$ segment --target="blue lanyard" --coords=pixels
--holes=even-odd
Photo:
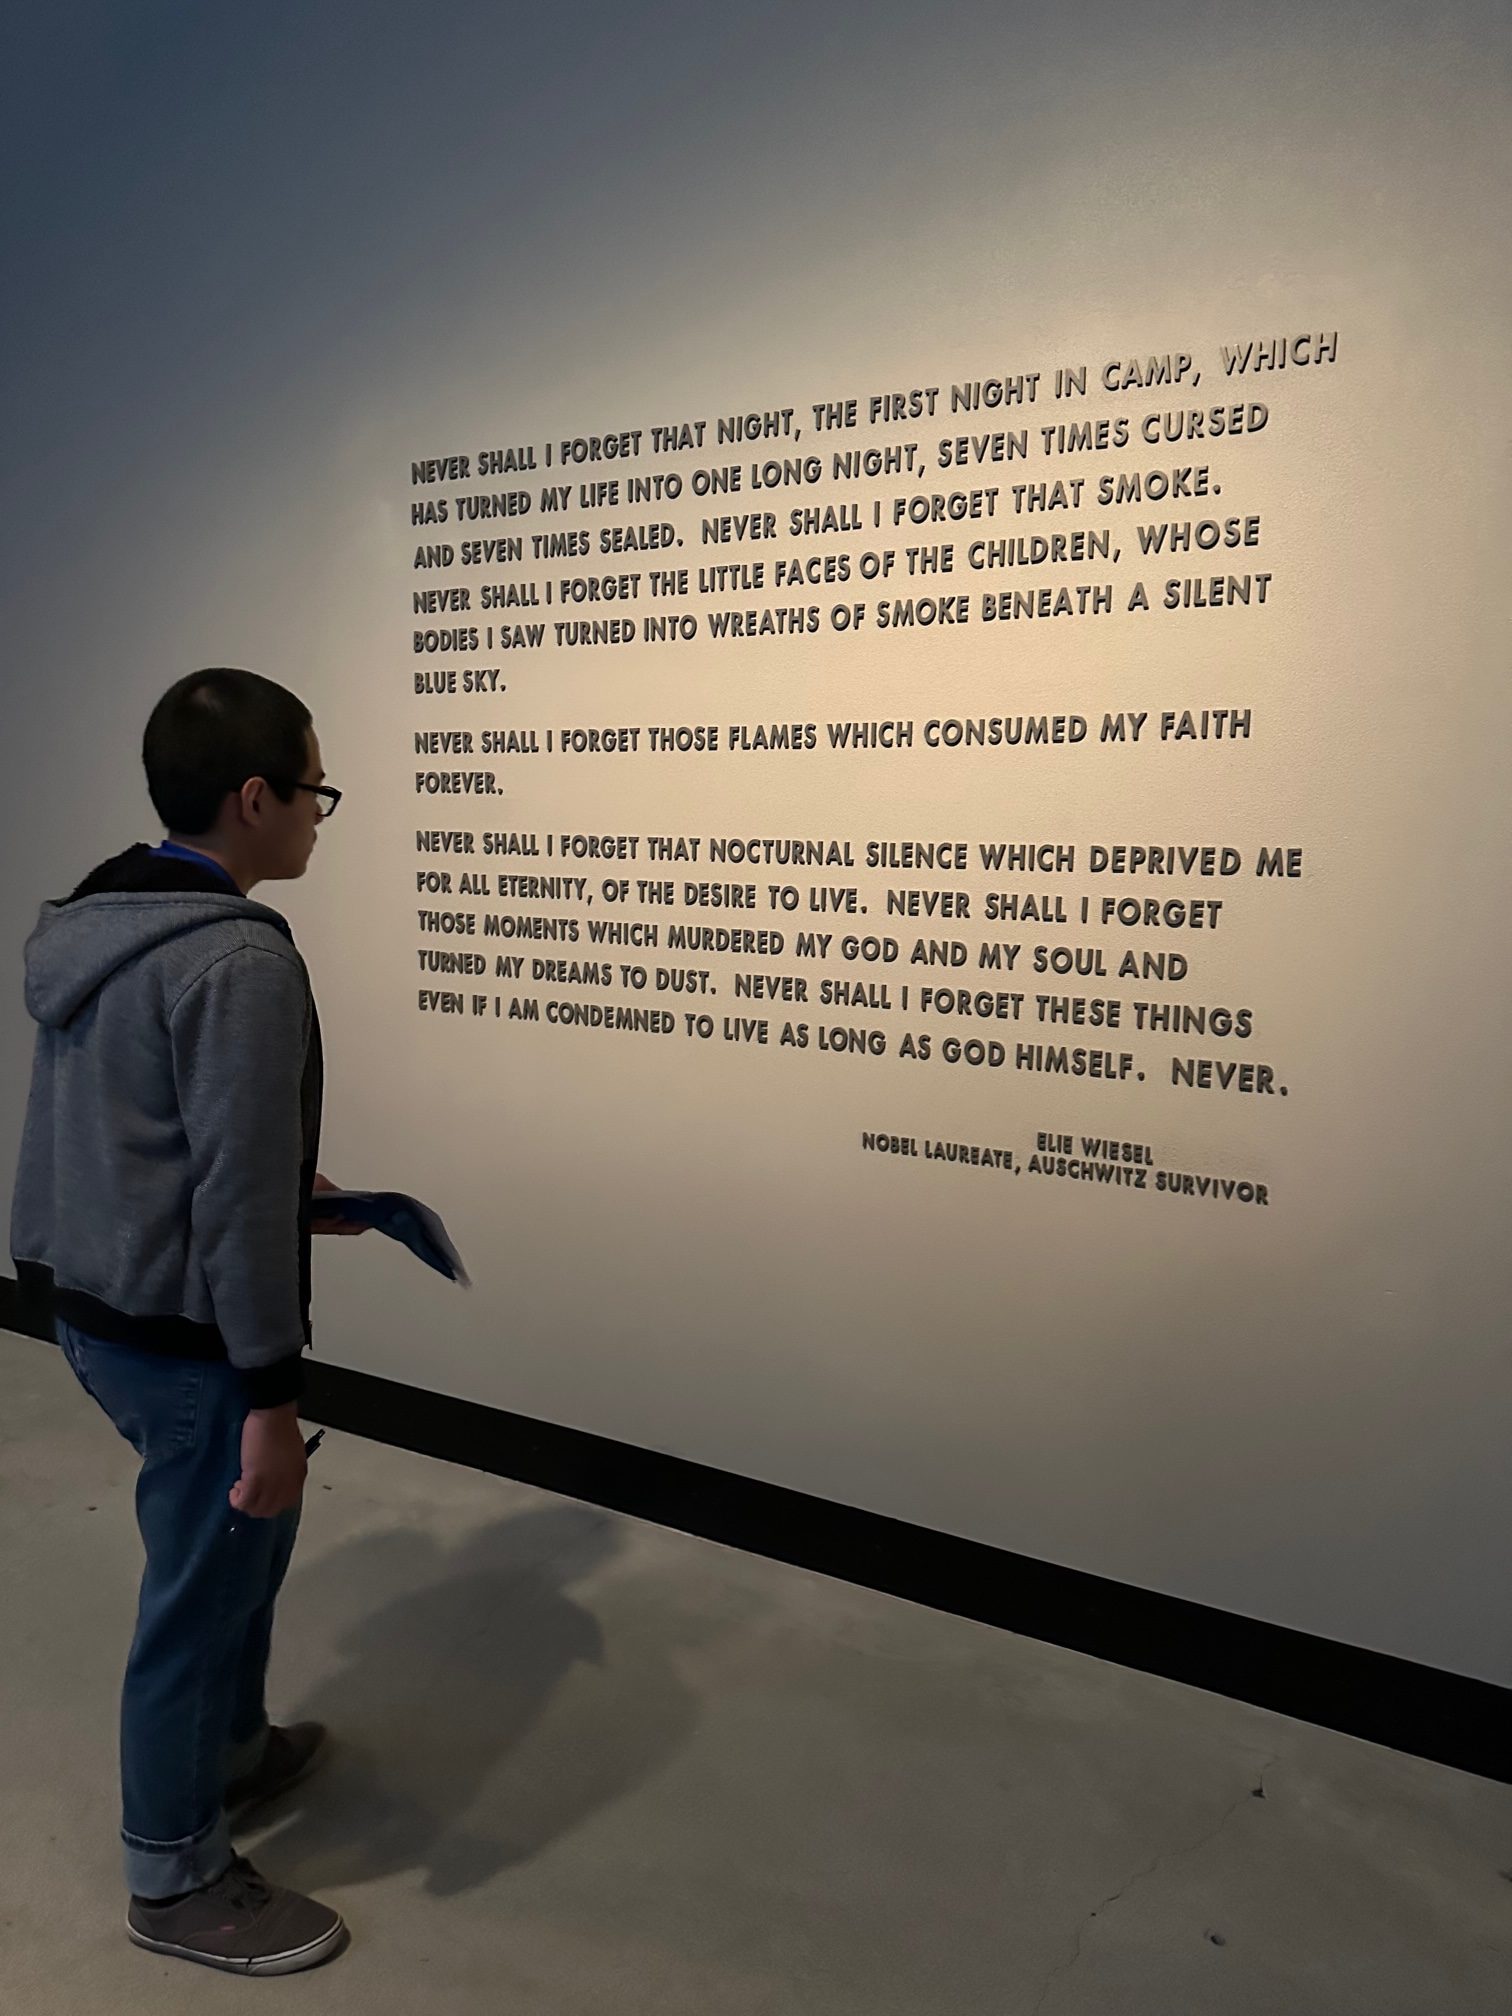
[[[206,869],[223,879],[232,893],[242,893],[229,872],[219,863],[204,854],[169,841],[164,841],[151,851],[160,858],[177,859]]]

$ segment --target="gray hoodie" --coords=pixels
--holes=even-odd
[[[226,1357],[246,1374],[249,1405],[277,1405],[300,1390],[299,1355],[309,1339],[309,1201],[318,1145],[321,1074],[318,1027],[305,968],[283,917],[233,891],[214,871],[138,847],[103,865],[66,902],[45,904],[26,949],[26,1004],[39,1029],[13,1209],[12,1252],[23,1287],[86,1334],[190,1357]]]

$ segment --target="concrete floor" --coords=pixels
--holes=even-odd
[[[48,1346],[0,1336],[0,2004],[9,2016],[200,2016],[265,1997],[330,2016],[464,2016],[1208,2016],[1505,2016],[1512,2005],[1512,1790],[1149,1677],[474,1474],[332,1434],[317,1458],[275,1661],[276,1711],[329,1719],[342,1743],[329,1768],[244,1842],[269,1874],[328,1896],[353,1925],[352,1950],[321,1973],[255,1985],[138,1952],[123,1939],[116,1844],[115,1692],[134,1607],[133,1460]]]

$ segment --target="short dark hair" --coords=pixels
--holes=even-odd
[[[151,801],[168,831],[196,836],[214,827],[226,797],[254,777],[262,777],[288,803],[307,762],[306,733],[313,721],[309,709],[287,689],[252,671],[209,667],[182,678],[157,702],[144,732],[143,759]]]

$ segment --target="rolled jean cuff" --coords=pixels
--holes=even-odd
[[[201,1833],[178,1842],[154,1843],[123,1833],[122,1837],[126,1879],[130,1893],[145,1900],[179,1895],[215,1882],[231,1864],[233,1853],[226,1816],[222,1813]]]

